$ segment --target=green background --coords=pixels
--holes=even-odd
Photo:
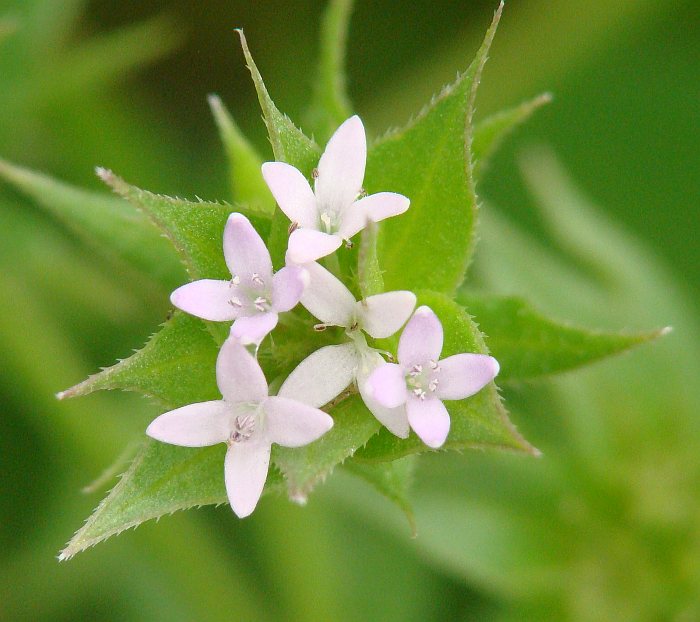
[[[671,324],[675,330],[665,341],[551,382],[503,387],[516,424],[545,455],[540,460],[497,454],[431,455],[421,459],[415,494],[419,536],[414,540],[397,510],[347,473],[338,473],[317,490],[304,509],[266,497],[253,517],[239,522],[225,506],[181,513],[119,536],[61,565],[54,557],[111,485],[86,495],[80,492],[140,436],[157,409],[133,395],[106,394],[57,403],[52,395],[139,347],[168,313],[167,291],[106,261],[46,213],[5,185],[0,185],[0,345],[3,416],[0,521],[0,620],[700,620],[700,470],[698,362],[700,139],[700,4],[668,0],[508,0],[477,101],[479,118],[544,91],[553,92],[554,101],[509,139],[490,166],[479,188],[485,219],[473,281],[488,289],[525,295],[541,310],[591,327],[650,328]],[[248,135],[270,157],[260,113],[232,28],[242,27],[278,107],[300,121],[312,84],[322,3],[158,2],[3,0],[0,8],[0,107],[0,157],[99,190],[93,166],[107,166],[138,186],[173,195],[228,199],[226,165],[205,95],[218,92]],[[371,134],[402,124],[471,60],[496,7],[494,2],[357,2],[350,29],[348,89]],[[552,236],[520,169],[530,170],[530,185],[555,191],[537,166],[541,146],[549,146],[602,216],[571,234],[584,248],[573,254],[561,234]],[[507,236],[489,214],[506,216],[528,234]],[[632,234],[598,245],[615,221]],[[622,287],[600,265],[619,269]]]

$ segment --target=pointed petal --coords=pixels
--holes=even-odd
[[[443,403],[438,398],[427,398],[423,400],[412,396],[406,403],[406,409],[410,426],[427,446],[434,448],[440,448],[444,443],[450,430],[450,417]]]
[[[387,408],[394,408],[402,404],[406,401],[408,393],[403,370],[400,365],[388,363],[383,363],[376,368],[369,376],[365,387],[365,392],[383,406]]]
[[[299,170],[289,164],[281,162],[267,162],[262,165],[262,175],[280,208],[291,221],[298,223],[301,227],[317,229],[319,225],[319,217],[314,194],[307,180]]]
[[[252,316],[244,317],[240,317],[232,324],[230,335],[236,340],[244,345],[248,345],[252,344],[259,345],[263,340],[276,326],[278,322],[278,314],[271,311],[269,312],[262,312]]]
[[[359,319],[361,328],[374,338],[386,338],[397,332],[409,318],[415,307],[417,297],[410,291],[396,291],[374,295],[356,303],[356,315]]]
[[[170,444],[188,447],[203,447],[226,441],[230,433],[230,409],[224,400],[218,400],[187,405],[165,413],[161,415],[151,422],[146,431],[148,435],[157,440]]]
[[[451,356],[439,361],[438,387],[436,393],[440,399],[457,400],[466,398],[478,392],[487,384],[494,379],[499,370],[499,364],[493,357],[481,354],[464,353]]]
[[[367,387],[367,380],[372,371],[381,365],[385,364],[384,359],[374,351],[369,357],[366,357],[361,368],[357,374],[357,383],[360,394],[364,402],[367,407],[382,425],[395,435],[401,438],[407,438],[409,433],[409,426],[405,407],[403,404],[393,408],[387,408],[379,403],[371,394]]]
[[[239,343],[235,339],[229,338],[224,342],[217,359],[216,370],[217,384],[225,400],[232,403],[241,402],[260,402],[268,396],[268,386],[260,366],[253,356]]]
[[[366,137],[363,124],[358,116],[353,116],[340,125],[329,141],[318,165],[318,176],[315,181],[315,193],[319,204],[341,213],[354,202],[361,190],[365,171],[366,157]]]
[[[271,299],[272,307],[277,313],[288,311],[297,305],[300,300],[304,290],[310,281],[310,277],[307,270],[298,266],[287,266],[278,271],[273,277]]]
[[[316,351],[302,361],[291,373],[279,389],[278,396],[297,400],[317,408],[326,404],[336,397],[352,383],[358,363],[356,351],[354,344],[346,344],[326,346]]]
[[[317,263],[310,263],[305,266],[311,279],[301,298],[301,303],[311,314],[322,322],[327,324],[348,327],[352,321],[355,307],[355,298],[345,285],[330,272]]]
[[[308,228],[294,230],[289,238],[286,258],[288,263],[300,265],[306,264],[331,254],[341,246],[343,240],[340,236],[328,234]]]
[[[364,197],[356,202],[344,213],[339,232],[344,237],[349,237],[365,226],[365,223],[356,231],[346,236],[345,231],[351,231],[353,227],[356,227],[359,220],[358,215],[362,214],[365,222],[368,221],[378,222],[387,218],[401,214],[407,211],[411,201],[406,197],[400,194],[389,192],[382,192]]]
[[[178,288],[171,294],[170,299],[172,304],[183,311],[200,318],[213,321],[233,321],[238,315],[239,309],[230,304],[232,291],[230,282],[210,279],[203,279],[189,283]]]
[[[437,361],[441,352],[443,343],[443,331],[441,323],[435,313],[428,306],[421,306],[416,311],[405,327],[399,341],[398,350],[398,359],[406,369],[416,364],[424,364],[430,360]]]
[[[250,283],[253,275],[257,275],[269,284],[272,276],[272,265],[269,252],[263,240],[246,217],[238,213],[233,213],[229,217],[225,227],[223,247],[226,263],[232,275],[238,276],[243,284]]]
[[[268,472],[271,446],[267,439],[252,437],[247,441],[233,444],[227,451],[225,461],[225,482],[227,493],[231,507],[239,518],[244,518],[253,512],[263,491]]]
[[[327,413],[296,400],[282,397],[270,397],[265,403],[265,411],[267,415],[267,435],[270,441],[286,447],[299,447],[310,443],[316,440],[333,427],[333,420]]]

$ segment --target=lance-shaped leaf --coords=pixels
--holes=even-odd
[[[172,248],[146,216],[124,201],[108,195],[81,189],[39,173],[0,160],[0,177],[31,199],[58,220],[76,236],[93,250],[108,259],[122,261],[168,287],[173,286],[182,278],[182,269]]]
[[[472,157],[474,169],[474,178],[479,179],[489,159],[509,134],[526,121],[541,107],[553,101],[550,93],[544,93],[515,107],[495,113],[479,123],[475,126],[472,147]]]
[[[368,463],[355,461],[350,459],[343,465],[347,470],[371,484],[377,491],[399,507],[403,512],[408,522],[413,536],[417,536],[417,528],[413,509],[409,494],[413,484],[417,456],[412,455],[392,462]]]
[[[219,97],[211,94],[208,99],[228,160],[232,196],[234,203],[247,205],[250,209],[263,216],[272,217],[276,208],[269,191],[260,173],[263,160],[241,131]]]
[[[325,11],[321,24],[318,73],[315,81],[312,101],[306,116],[306,125],[321,141],[327,141],[338,126],[352,115],[352,107],[346,92],[345,59],[348,33],[353,4],[353,0],[330,0]]]
[[[227,499],[224,481],[224,460],[225,448],[223,444],[201,448],[185,448],[148,440],[124,475],[59,555],[59,560],[65,560],[113,535],[152,519],[191,507],[225,503]],[[281,477],[272,469],[267,477],[266,492],[280,487]]]
[[[242,30],[238,30],[247,66],[251,74],[263,115],[275,160],[288,163],[310,176],[320,157],[320,149],[315,143],[304,135],[285,114],[281,113],[270,97],[261,75],[252,57]],[[278,208],[273,218],[268,245],[275,268],[284,266],[284,256],[287,246],[289,220]]]
[[[215,367],[218,349],[202,321],[177,311],[149,341],[146,346],[128,358],[90,377],[81,383],[58,394],[59,399],[86,395],[98,390],[118,389],[138,392],[158,400],[164,407],[173,408],[200,401],[220,399],[215,377]]]
[[[510,421],[495,384],[491,382],[474,396],[463,400],[444,402],[452,420],[449,434],[442,449],[491,448],[525,452],[535,455],[540,453],[520,435]],[[439,317],[444,330],[442,357],[465,352],[487,354],[488,350],[480,332],[470,317],[462,307],[443,294],[425,291],[418,293],[418,305],[428,305]],[[355,456],[359,459],[377,461],[392,460],[415,453],[429,451],[428,447],[413,433],[405,441],[383,429]]]
[[[492,354],[498,359],[501,366],[499,377],[502,381],[511,380],[527,380],[573,369],[624,351],[654,339],[665,333],[667,329],[646,332],[630,333],[588,330],[553,321],[540,314],[520,297],[480,296],[460,293],[458,299],[475,319],[484,335]]]
[[[334,417],[334,425],[332,429],[315,442],[303,447],[291,449],[275,445],[273,449],[272,460],[286,478],[289,498],[303,504],[314,486],[325,479],[337,465],[342,463],[368,441],[380,429],[380,424],[365,407],[360,397],[356,395],[343,400],[332,408],[323,408]]]
[[[502,10],[501,4],[473,63],[453,84],[447,87],[405,128],[387,135],[370,147],[364,185],[369,192],[394,191],[411,198],[411,206],[407,212],[382,224],[379,259],[384,272],[384,280],[388,290],[429,288],[443,292],[452,293],[462,281],[474,248],[477,204],[471,162],[472,120],[477,87]]]

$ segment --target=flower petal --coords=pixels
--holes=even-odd
[[[444,444],[450,429],[450,417],[443,403],[438,399],[433,397],[422,400],[416,397],[411,397],[406,403],[406,410],[409,422],[411,427],[426,445],[432,448],[438,448]]]
[[[310,279],[308,284],[301,298],[301,304],[315,317],[325,324],[349,327],[352,321],[355,308],[355,298],[346,286],[330,272],[317,263],[311,263],[306,265]]]
[[[325,412],[294,399],[279,397],[269,397],[265,404],[264,408],[267,415],[267,436],[270,441],[286,447],[299,447],[314,441],[333,427],[333,419]]]
[[[388,363],[383,363],[376,368],[368,377],[365,387],[365,392],[383,406],[387,408],[394,408],[406,402],[408,392],[404,375],[404,371],[400,365]]]
[[[338,233],[344,239],[349,239],[366,227],[368,221],[377,222],[404,213],[409,208],[410,200],[402,195],[390,192],[380,192],[360,199],[349,206],[342,213]]]
[[[290,310],[298,304],[305,288],[311,279],[307,270],[298,266],[286,266],[273,275],[271,299],[272,307],[276,312],[284,312]]]
[[[268,396],[268,386],[262,370],[254,357],[247,351],[245,347],[234,339],[230,338],[224,342],[217,359],[216,370],[217,384],[225,400],[232,403],[241,402],[260,402]]]
[[[246,217],[238,213],[233,213],[229,217],[225,227],[223,247],[226,263],[232,275],[238,276],[242,284],[248,286],[252,285],[255,275],[269,285],[272,274],[272,264],[269,252],[263,240]]]
[[[271,311],[269,312],[261,312],[252,316],[244,317],[240,317],[232,324],[230,335],[239,342],[244,345],[254,344],[259,345],[263,340],[276,326],[278,322],[278,313]]]
[[[207,279],[202,279],[184,285],[176,289],[170,296],[171,303],[176,307],[194,316],[213,321],[232,321],[238,316],[239,310],[230,303],[232,291],[230,282],[226,281]]]
[[[293,231],[289,238],[286,259],[288,263],[300,265],[306,264],[331,254],[342,245],[342,237],[325,233],[311,229],[298,229]]]
[[[361,190],[365,171],[366,157],[366,137],[363,124],[358,116],[353,116],[340,125],[329,141],[318,165],[318,175],[315,181],[315,193],[318,205],[322,205],[340,214],[354,202]]]
[[[443,330],[440,321],[434,312],[428,306],[421,306],[416,311],[405,327],[399,341],[398,350],[398,359],[405,368],[418,364],[422,365],[431,360],[438,361],[441,352],[443,343]]]
[[[383,425],[391,432],[395,435],[401,438],[407,438],[409,433],[409,426],[405,408],[403,404],[393,408],[387,408],[379,403],[370,393],[367,389],[367,380],[372,371],[381,365],[385,364],[384,360],[377,352],[372,352],[370,356],[364,358],[363,364],[357,374],[357,383],[360,394],[366,406],[378,420]]]
[[[226,441],[230,433],[230,409],[224,400],[218,400],[187,405],[165,413],[161,415],[151,422],[146,431],[148,435],[157,440],[170,444],[188,447],[203,447]]]
[[[225,482],[228,498],[233,510],[239,518],[244,518],[253,512],[263,491],[268,472],[271,446],[268,439],[254,436],[246,441],[232,444],[227,451],[225,459]]]
[[[360,327],[374,338],[386,338],[397,332],[409,318],[415,307],[417,297],[410,291],[396,291],[374,295],[356,303],[356,315],[360,322]]]
[[[291,221],[297,223],[302,227],[314,229],[319,229],[319,217],[314,194],[307,180],[299,170],[289,164],[281,162],[267,162],[262,165],[262,175],[280,208]]]
[[[487,355],[479,354],[465,353],[451,356],[439,361],[439,372],[437,376],[439,383],[436,393],[440,399],[457,400],[466,398],[478,392],[487,384],[494,379],[499,370],[499,365],[495,358]]]
[[[291,373],[279,389],[278,396],[297,400],[317,408],[326,404],[336,397],[352,383],[358,363],[355,345],[350,343],[322,347],[303,360]]]

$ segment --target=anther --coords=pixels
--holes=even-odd
[[[430,360],[429,363],[430,369],[436,372],[439,372],[441,369],[439,365],[436,361],[432,360]]]
[[[290,235],[296,230],[299,228],[299,223],[294,221],[290,223],[288,230],[288,235]]]
[[[240,299],[236,297],[232,297],[228,302],[231,306],[238,308],[242,306]]]
[[[267,300],[263,297],[257,297],[254,301],[254,305],[257,310],[262,312],[266,310],[266,306],[269,304]]]
[[[413,390],[413,394],[417,397],[422,400],[424,400],[426,394],[424,390],[419,388],[417,388]]]
[[[235,287],[239,285],[240,281],[240,277],[236,275],[233,275],[231,281],[230,280],[230,285],[231,287]]]
[[[253,273],[251,277],[252,282],[257,285],[264,285],[264,281],[263,280],[258,273]]]
[[[316,332],[322,332],[326,330],[328,326],[328,325],[321,323],[314,325],[314,327],[313,327]]]
[[[413,377],[417,376],[421,374],[423,370],[422,365],[418,364],[412,366],[411,370],[408,374]]]
[[[312,171],[311,175],[313,179],[317,179],[318,178],[320,173],[318,168],[314,168]]]
[[[429,382],[428,389],[432,392],[436,391],[437,387],[438,387],[439,383],[438,379],[434,379]]]
[[[351,249],[354,247],[354,243],[349,239],[345,241],[345,248],[347,249]]]

